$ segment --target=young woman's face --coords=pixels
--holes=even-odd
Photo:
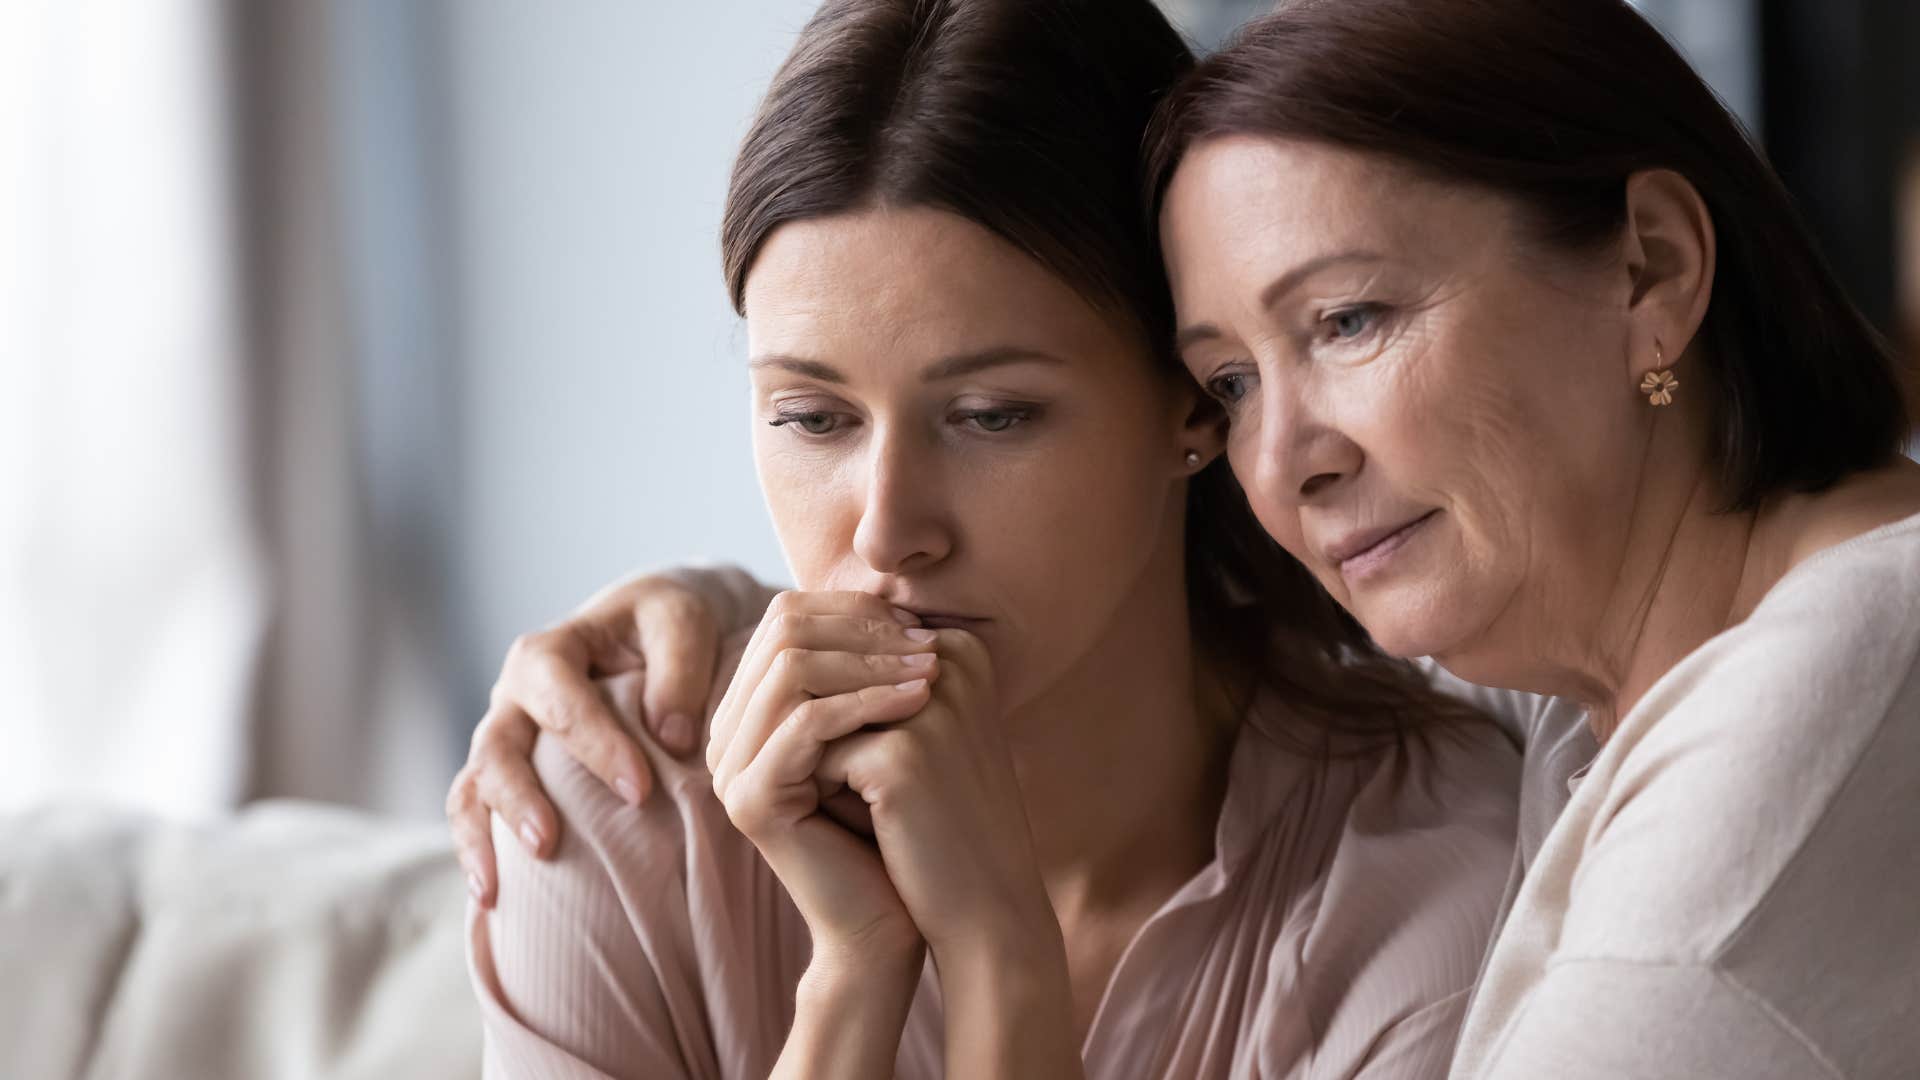
[[[774,525],[800,589],[871,591],[935,624],[965,628],[982,638],[993,657],[1002,707],[1014,709],[1059,679],[1084,657],[1144,575],[1178,563],[1189,446],[1214,455],[1185,425],[1197,397],[1154,368],[1146,343],[1101,316],[1077,292],[1005,241],[961,217],[930,209],[873,210],[783,225],[763,245],[746,284],[756,464]]]

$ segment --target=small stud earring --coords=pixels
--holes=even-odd
[[[1656,370],[1647,373],[1639,385],[1639,391],[1647,395],[1651,405],[1658,407],[1671,404],[1674,392],[1680,385],[1670,370],[1664,368],[1664,359],[1659,345],[1656,343]]]
[[[1198,450],[1192,449],[1188,449],[1185,454],[1185,462],[1188,468],[1197,468],[1201,464],[1202,456]]]

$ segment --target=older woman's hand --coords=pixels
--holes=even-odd
[[[640,803],[649,794],[653,779],[642,750],[592,685],[597,678],[647,667],[643,720],[662,746],[681,755],[697,748],[723,634],[757,620],[770,592],[742,572],[729,569],[681,569],[622,581],[593,596],[569,619],[516,640],[507,654],[486,715],[473,732],[468,761],[453,780],[445,808],[472,896],[484,906],[492,906],[498,889],[489,813],[500,813],[534,856],[547,857],[559,836],[559,820],[533,771],[530,758],[536,735],[543,730],[562,741],[571,755],[631,805]]]

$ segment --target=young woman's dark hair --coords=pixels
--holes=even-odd
[[[723,263],[732,299],[743,315],[746,278],[767,237],[787,223],[886,206],[939,208],[984,227],[1037,260],[1109,317],[1145,336],[1169,379],[1188,378],[1170,352],[1173,312],[1151,225],[1139,211],[1141,141],[1158,100],[1194,65],[1189,47],[1149,0],[828,0],[804,29],[793,53],[776,76],[736,160],[722,225]],[[1243,694],[1262,684],[1279,691],[1293,708],[1346,731],[1393,732],[1410,717],[1461,713],[1463,708],[1432,692],[1413,669],[1380,653],[1354,621],[1259,526],[1223,458],[1193,479],[1187,512],[1187,574],[1193,625],[1209,656]]]
[[[1849,302],[1818,252],[1784,188],[1733,118],[1675,49],[1624,0],[1300,0],[1247,24],[1226,47],[1199,64],[1164,102],[1148,134],[1146,189],[1154,216],[1185,150],[1200,140],[1236,134],[1305,139],[1379,155],[1442,181],[1477,185],[1505,194],[1530,210],[1541,242],[1575,252],[1615,236],[1624,224],[1626,179],[1637,170],[1664,168],[1681,174],[1697,189],[1711,212],[1719,253],[1700,359],[1713,396],[1712,447],[1730,509],[1753,509],[1771,494],[1822,489],[1851,473],[1887,464],[1900,453],[1909,428],[1901,371],[1891,350]]]

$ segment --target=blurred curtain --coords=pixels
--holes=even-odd
[[[367,43],[341,32],[383,5],[261,4],[214,0],[30,0],[0,6],[0,271],[0,748],[0,810],[57,800],[103,801],[187,818],[211,815],[257,796],[295,795],[430,815],[450,768],[443,687],[417,625],[422,595],[431,621],[433,574],[392,556],[372,530],[363,369],[393,329],[356,311],[353,293],[393,285],[364,274],[359,129],[343,121],[357,99],[341,54]],[[388,409],[383,423],[404,428],[414,417]]]
[[[141,3],[19,3],[0,6],[0,261],[0,700],[0,806],[82,796],[193,816],[233,804],[246,784],[254,674],[269,608],[266,566],[250,499],[248,394],[234,250],[221,12],[205,0],[153,0]]]

